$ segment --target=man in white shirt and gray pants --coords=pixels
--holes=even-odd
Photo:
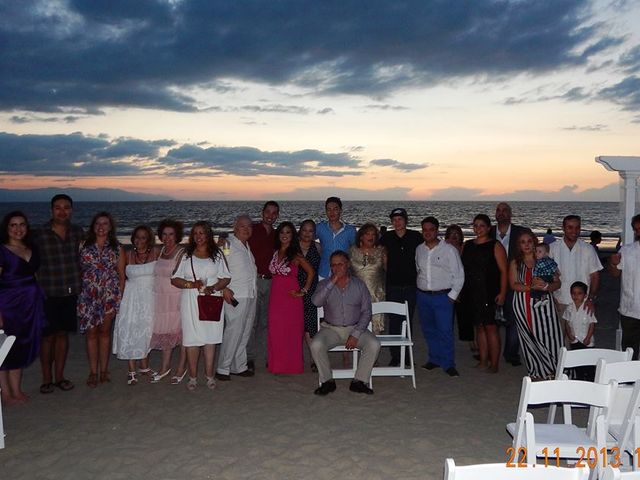
[[[428,347],[428,362],[422,367],[428,371],[440,367],[451,377],[459,376],[455,366],[455,361],[453,327],[453,305],[459,294],[464,284],[464,272],[459,253],[453,246],[438,238],[439,221],[434,217],[430,216],[423,219],[421,223],[424,242],[416,248],[417,287],[417,304],[421,327]]]
[[[623,246],[619,253],[611,255],[609,263],[609,271],[616,277],[622,276],[619,311],[621,316],[622,334],[622,349],[633,347],[633,359],[637,361],[640,348],[640,213],[632,218],[631,223],[635,238],[634,242]]]

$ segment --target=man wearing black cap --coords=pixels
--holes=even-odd
[[[387,251],[386,290],[386,300],[403,303],[407,300],[409,308],[410,320],[412,319],[416,303],[416,280],[417,274],[415,260],[415,250],[423,241],[421,234],[416,231],[407,229],[408,216],[405,208],[395,208],[390,212],[390,217],[394,230],[386,232],[380,240],[380,244],[386,247]],[[389,326],[389,334],[401,334],[403,317],[398,315],[390,315]],[[399,366],[400,360],[400,347],[391,347],[391,366]],[[405,362],[409,362],[408,357]]]

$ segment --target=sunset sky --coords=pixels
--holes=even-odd
[[[0,1],[0,189],[29,189],[45,187],[117,188],[136,192],[165,194],[176,199],[318,199],[334,193],[349,199],[407,199],[618,200],[618,176],[594,162],[596,155],[640,155],[640,2],[620,0],[585,1],[545,0],[527,1],[384,0],[352,1],[84,0]]]

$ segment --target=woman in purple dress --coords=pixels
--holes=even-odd
[[[270,271],[273,277],[270,292],[268,316],[268,369],[271,373],[282,374],[300,374],[304,372],[303,359],[303,339],[304,335],[303,298],[305,294],[311,287],[315,272],[307,260],[302,256],[295,228],[291,222],[282,222],[276,230],[275,251],[269,266]],[[306,284],[301,288],[298,283],[298,268],[302,269],[307,273]]]
[[[37,249],[33,248],[29,239],[29,226],[26,216],[21,212],[15,211],[5,215],[0,228],[0,327],[8,335],[16,335],[16,340],[0,369],[0,386],[2,393],[2,402],[6,405],[22,404],[30,399],[21,389],[22,370],[29,365],[39,356],[41,334],[45,321],[43,308],[44,294],[36,282],[35,274],[40,265],[40,261]]]

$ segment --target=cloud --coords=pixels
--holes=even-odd
[[[316,113],[320,115],[330,114],[334,114],[335,112],[333,108],[327,107],[317,111]]]
[[[337,196],[344,200],[396,200],[409,199],[408,195],[411,189],[402,187],[392,187],[373,191],[364,189],[352,188],[344,188],[336,186],[325,186],[321,187],[297,189],[290,192],[277,195],[281,200],[297,200],[301,199],[310,200],[324,200],[330,196]]]
[[[640,110],[640,77],[636,76],[630,76],[617,83],[609,87],[604,88],[599,91],[597,95],[599,99],[610,101],[622,106],[623,109],[629,111],[636,111]]]
[[[583,131],[592,132],[608,130],[608,126],[603,124],[593,124],[595,125],[590,125],[578,126],[574,125],[569,127],[563,127],[562,130],[573,131]]]
[[[363,174],[363,167],[359,158],[351,153],[328,153],[313,148],[295,151],[265,151],[251,147],[229,147],[186,144],[178,145],[172,140],[146,140],[124,137],[112,139],[105,136],[87,136],[78,132],[66,135],[22,135],[0,132],[0,172],[21,175],[80,177],[93,176],[126,176],[155,174],[171,176],[189,176],[198,175],[217,176],[227,174],[243,176],[270,176],[331,177],[358,176]]]
[[[363,108],[367,110],[371,110],[392,111],[399,111],[408,110],[408,107],[400,106],[396,105],[382,104],[373,104],[369,105],[365,105]]]
[[[606,34],[606,26],[594,22],[591,3],[573,0],[453,2],[446,0],[390,2],[386,0],[370,0],[364,16],[361,2],[300,0],[227,2],[150,0],[101,2],[86,0],[25,0],[3,3],[0,27],[0,71],[12,73],[0,76],[0,110],[61,112],[74,107],[96,112],[103,107],[139,107],[189,112],[207,108],[186,92],[201,89],[224,93],[235,90],[234,81],[254,82],[265,85],[293,85],[319,93],[359,94],[377,98],[408,87],[427,87],[456,78],[489,79],[523,74],[536,75],[589,64],[592,58],[619,45],[622,37]]]
[[[503,200],[516,201],[530,201],[534,199],[537,201],[618,201],[620,196],[618,183],[612,183],[599,188],[592,188],[579,191],[577,185],[566,185],[557,190],[541,190],[527,189],[508,191],[503,192],[499,194],[490,194],[480,189],[460,187],[453,187],[434,190],[429,196],[429,200],[472,201],[499,201]]]
[[[378,166],[387,167],[391,167],[405,172],[409,172],[421,169],[427,168],[429,164],[418,164],[401,162],[396,160],[390,159],[375,159],[370,161],[370,164]]]
[[[282,151],[264,151],[251,147],[221,147],[217,146],[205,148],[193,145],[183,145],[167,152],[166,156],[160,159],[161,163],[170,167],[169,173],[180,175],[192,175],[206,172],[208,175],[215,174],[219,175],[224,173],[243,176],[267,175],[288,176],[327,176],[336,177],[362,174],[360,160],[348,153],[327,153],[312,149],[288,152]]]
[[[628,73],[640,73],[640,45],[637,45],[626,52],[620,57],[619,65],[623,67]]]

